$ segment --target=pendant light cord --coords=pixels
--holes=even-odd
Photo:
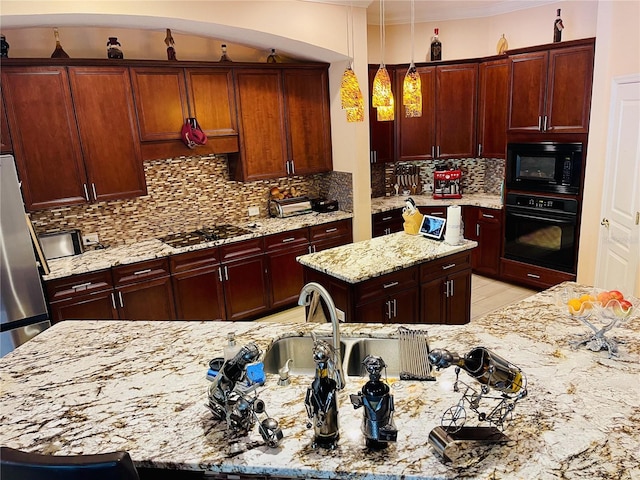
[[[381,50],[381,66],[385,66],[384,58],[385,42],[384,16],[384,0],[380,0],[380,28]]]
[[[414,64],[414,25],[415,21],[414,6],[414,0],[411,0],[411,65],[413,68]]]

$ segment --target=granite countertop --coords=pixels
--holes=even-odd
[[[410,195],[415,202],[417,206],[441,206],[446,207],[451,205],[472,206],[476,206],[494,209],[503,209],[503,204],[500,195],[479,194],[463,194],[462,199],[434,199],[431,194]],[[406,200],[409,196],[398,195],[394,195],[389,197],[380,197],[372,198],[372,214],[388,211],[404,207]]]
[[[276,323],[77,321],[61,322],[0,359],[0,444],[28,451],[55,454],[85,454],[127,449],[137,466],[244,474],[360,480],[421,479],[551,479],[640,478],[640,318],[630,319],[609,334],[620,342],[619,359],[609,359],[606,353],[571,347],[570,341],[587,332],[582,324],[555,306],[555,295],[565,287],[582,294],[588,289],[568,282],[462,326],[422,325],[413,328],[428,329],[431,348],[444,348],[462,354],[481,344],[521,368],[527,378],[528,396],[519,401],[505,432],[512,440],[505,445],[460,449],[452,463],[444,463],[427,442],[429,432],[441,422],[442,414],[462,397],[451,389],[455,376],[453,367],[435,373],[437,382],[400,381],[390,377],[395,403],[394,420],[399,431],[397,442],[379,453],[366,450],[360,429],[362,410],[354,410],[347,396],[358,391],[367,379],[351,376],[338,396],[340,437],[336,451],[311,449],[312,431],[307,429],[303,398],[312,377],[293,374],[291,386],[277,386],[277,376],[269,375],[259,394],[266,404],[268,414],[278,420],[285,436],[279,448],[267,448],[255,427],[246,437],[234,438],[206,407],[208,382],[205,378],[208,360],[221,355],[227,332],[235,331],[240,345],[254,340],[263,351],[277,338],[316,331],[330,333],[331,324],[280,324]],[[398,325],[344,324],[341,328],[343,336],[394,336]],[[474,385],[472,378],[462,371],[460,379]],[[467,415],[467,426],[476,420]]]
[[[439,258],[474,248],[479,244],[477,242],[464,239],[460,245],[450,245],[443,241],[436,241],[417,235],[410,235],[403,232],[395,233],[314,253],[308,254],[298,257],[298,262],[305,266],[353,284]]]
[[[168,245],[159,240],[152,239],[130,244],[89,251],[79,255],[49,260],[50,273],[43,276],[44,281],[106,269],[115,266],[129,264],[212,247],[316,225],[346,219],[354,217],[352,213],[338,211],[326,213],[314,213],[285,218],[262,218],[250,223],[238,225],[250,230],[250,233],[228,239],[205,242],[195,245],[177,248]]]

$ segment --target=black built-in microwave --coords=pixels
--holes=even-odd
[[[508,143],[507,148],[506,177],[506,185],[507,189],[535,192],[546,192],[577,195],[580,191],[582,175],[583,151],[582,143],[537,142],[539,143]]]

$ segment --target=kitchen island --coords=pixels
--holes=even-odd
[[[445,348],[462,354],[481,344],[521,368],[527,377],[529,395],[520,401],[505,431],[511,443],[463,452],[447,465],[427,443],[429,432],[440,423],[444,410],[457,403],[461,394],[452,392],[453,368],[435,372],[436,382],[401,381],[390,377],[395,401],[395,422],[399,431],[397,442],[381,452],[366,451],[360,429],[362,411],[354,410],[347,395],[357,392],[367,379],[349,376],[345,389],[339,393],[340,440],[336,451],[311,449],[312,431],[307,429],[304,396],[312,377],[293,375],[290,386],[278,386],[276,375],[268,375],[265,386],[259,391],[269,413],[279,421],[285,436],[279,448],[267,448],[255,428],[247,437],[233,438],[206,408],[208,382],[205,377],[209,360],[221,355],[227,333],[234,331],[240,344],[254,340],[263,351],[279,338],[306,334],[313,330],[328,334],[331,325],[211,322],[67,321],[59,323],[0,360],[0,444],[28,451],[52,454],[84,454],[120,450],[129,450],[136,466],[196,472],[207,471],[222,479],[232,475],[336,479],[547,479],[640,478],[640,319],[632,318],[609,334],[620,341],[620,358],[608,359],[607,353],[573,348],[569,343],[587,332],[584,326],[555,305],[557,293],[565,287],[583,293],[589,289],[572,283],[560,285],[462,326],[429,325],[430,348]],[[345,324],[341,326],[343,336],[395,336],[398,325]],[[460,379],[472,383],[463,372]]]
[[[298,257],[298,261],[304,266],[305,282],[314,281],[324,286],[332,296],[342,318],[345,322],[382,323],[444,323],[455,324],[468,323],[470,319],[471,267],[470,251],[477,246],[477,242],[463,239],[457,246],[419,236],[399,232]]]

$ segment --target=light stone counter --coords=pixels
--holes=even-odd
[[[463,326],[428,325],[431,348],[446,348],[463,354],[482,344],[522,369],[527,376],[529,396],[519,401],[505,432],[511,439],[510,444],[461,451],[452,464],[444,464],[427,443],[428,434],[439,422],[444,411],[458,402],[461,394],[452,391],[453,367],[436,373],[436,383],[392,380],[398,440],[385,451],[367,452],[360,431],[362,410],[354,410],[347,396],[362,387],[365,378],[349,377],[345,389],[339,393],[340,440],[336,451],[311,449],[312,431],[307,429],[303,397],[312,377],[293,376],[291,386],[279,387],[275,376],[269,375],[264,388],[259,391],[270,415],[278,419],[285,435],[280,448],[266,448],[255,428],[248,437],[233,439],[222,424],[214,420],[206,406],[208,382],[205,378],[208,360],[221,354],[227,332],[235,331],[240,345],[253,340],[264,350],[277,338],[317,330],[330,333],[330,325],[211,322],[126,322],[70,321],[59,323],[0,360],[0,444],[29,451],[54,454],[85,454],[127,449],[137,466],[245,474],[358,480],[423,479],[636,479],[640,476],[640,320],[636,317],[610,333],[620,341],[620,359],[611,360],[606,353],[571,348],[569,341],[586,332],[584,326],[554,306],[554,288]],[[344,337],[372,334],[383,337],[395,334],[398,325],[347,324],[341,327]],[[474,383],[463,371],[461,380]]]
[[[254,223],[241,224],[237,225],[248,229],[250,233],[229,239],[212,241],[186,247],[174,248],[158,240],[153,239],[135,243],[98,250],[88,251],[80,255],[50,260],[48,263],[51,271],[48,275],[42,276],[45,281],[68,276],[96,271],[116,266],[134,263],[196,250],[208,248],[249,239],[331,222],[351,218],[352,213],[338,211],[327,213],[312,213],[283,219],[277,218],[259,219]]]
[[[395,233],[298,257],[298,262],[305,266],[353,284],[396,271],[443,257],[474,248],[479,244],[477,242],[464,239],[460,245],[449,245],[443,241],[436,241],[417,235],[410,235],[403,232]]]
[[[500,195],[481,194],[463,194],[462,199],[434,199],[431,194],[423,194],[410,196],[415,202],[418,207],[423,206],[425,207],[440,206],[446,207],[451,205],[470,206],[475,206],[496,209],[503,209],[503,204]],[[398,195],[394,195],[389,197],[380,197],[372,198],[372,214],[388,211],[404,207],[408,196]]]

